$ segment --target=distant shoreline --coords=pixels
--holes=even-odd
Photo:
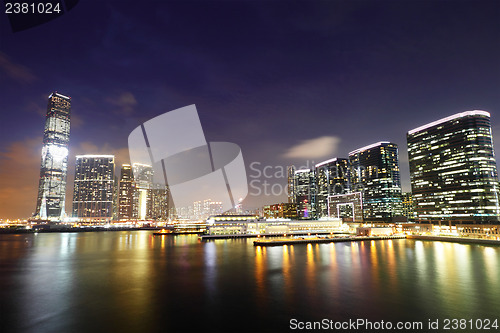
[[[33,229],[11,228],[0,228],[0,234],[23,234],[46,233],[58,233],[91,232],[118,231],[139,231],[143,230],[148,231],[160,230],[164,228],[160,227],[141,227],[143,228],[135,227],[111,227],[107,228],[98,226],[100,227],[67,228],[41,229]]]
[[[407,235],[407,239],[419,240],[430,241],[440,241],[458,243],[469,244],[492,245],[500,246],[500,240],[485,239],[475,238],[457,237],[447,236],[438,236],[416,235]]]

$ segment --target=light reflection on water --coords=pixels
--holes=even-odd
[[[336,320],[364,318],[372,320],[426,320],[438,318],[497,318],[500,305],[498,294],[500,259],[500,248],[448,243],[398,240],[298,245],[275,247],[254,247],[251,239],[235,239],[201,242],[195,235],[177,236],[152,236],[148,231],[129,232],[63,233],[28,235],[0,235],[0,304],[1,310],[0,332],[83,332],[107,330],[111,332],[164,331],[287,331],[289,319],[318,320],[325,318]]]

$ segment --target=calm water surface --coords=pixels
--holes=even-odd
[[[500,248],[437,242],[397,240],[273,247],[254,247],[251,239],[199,241],[197,236],[154,236],[146,231],[125,232],[63,233],[28,235],[0,235],[0,332],[127,332],[288,331],[290,319],[295,318],[302,321],[341,320],[364,318],[374,321],[423,321],[448,318],[500,318]]]

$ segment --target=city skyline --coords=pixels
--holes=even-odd
[[[318,218],[329,216],[330,208],[328,201],[329,196],[340,197],[357,193],[356,188],[362,186],[362,206],[364,218],[383,218],[403,215],[402,195],[411,192],[402,192],[401,183],[398,148],[397,144],[385,141],[380,141],[349,152],[349,158],[335,157],[316,164],[313,168],[296,170],[294,165],[288,167],[288,177],[295,174],[297,180],[291,182],[287,178],[287,185],[293,187],[292,192],[288,191],[287,196],[290,203],[296,203],[298,218]],[[103,221],[119,220],[122,200],[120,196],[123,168],[130,168],[130,176],[133,183],[133,194],[129,201],[133,203],[130,208],[137,210],[132,212],[131,218],[141,220],[161,217],[165,220],[169,213],[180,218],[197,218],[195,201],[191,207],[191,211],[186,207],[171,208],[164,199],[160,199],[167,191],[154,187],[152,182],[153,170],[150,165],[135,163],[131,166],[127,163],[122,164],[122,173],[119,179],[115,177],[115,155],[84,154],[76,156],[74,186],[72,202],[72,212],[67,215],[63,205],[59,210],[58,216],[51,216],[57,221],[69,216],[94,222]],[[491,217],[495,220],[499,216],[498,195],[498,177],[494,155],[490,122],[490,113],[480,110],[461,112],[432,122],[408,131],[408,147],[412,144],[417,147],[410,139],[437,128],[434,134],[423,140],[418,149],[434,149],[424,145],[437,136],[448,122],[455,124],[456,120],[465,117],[485,117],[489,120],[475,130],[476,122],[463,130],[473,133],[462,136],[487,136],[487,140],[473,151],[464,150],[459,156],[470,154],[477,160],[477,149],[487,149],[486,155],[479,164],[493,162],[493,179],[496,183],[491,185],[496,205],[494,213]],[[42,186],[47,167],[45,162],[53,144],[65,143],[69,141],[69,123],[60,124],[55,116],[62,112],[69,112],[71,98],[55,92],[49,95],[42,153],[42,162],[37,209],[45,208],[45,196]],[[110,188],[106,185],[101,188],[108,194],[92,195],[108,177],[111,184]],[[64,156],[57,157],[64,162],[64,173],[68,167],[68,151],[65,147]],[[471,177],[472,191],[476,192],[483,186]],[[156,195],[163,208],[153,204],[153,189],[160,190]],[[446,133],[443,141],[449,140],[449,135],[462,135],[453,124],[454,132]],[[434,162],[423,165],[431,170],[443,167]],[[415,208],[417,219],[428,219],[435,216],[420,215]],[[105,207],[100,207],[100,196],[105,196]],[[33,216],[43,220],[51,217],[37,214]],[[409,160],[410,165],[414,160],[420,160],[427,154]],[[445,205],[439,209],[446,211],[452,209]],[[343,187],[339,192],[336,188],[340,182]],[[417,196],[429,192],[424,188]],[[449,163],[457,159],[454,154]],[[412,178],[417,170],[413,167]],[[388,190],[395,195],[387,196]],[[296,196],[289,194],[297,191]],[[109,162],[111,167],[104,167]],[[271,205],[278,205],[275,200]],[[95,206],[99,206],[98,210],[94,211]],[[161,212],[153,213],[158,208]],[[414,199],[415,205],[420,204]],[[485,203],[483,209],[488,209]]]
[[[384,139],[399,145],[402,187],[407,192],[410,186],[406,148],[406,131],[457,112],[480,109],[491,113],[494,142],[500,142],[498,88],[500,81],[498,34],[500,27],[497,17],[500,4],[490,1],[444,3],[440,2],[410,2],[403,5],[392,2],[313,2],[306,6],[299,1],[287,5],[265,2],[211,2],[195,4],[148,2],[151,12],[132,4],[108,1],[97,14],[89,3],[82,3],[59,19],[20,33],[12,33],[5,21],[1,25],[0,66],[2,122],[5,129],[0,135],[0,218],[28,217],[33,213],[43,130],[41,124],[48,92],[55,90],[72,97],[72,121],[66,204],[71,204],[74,155],[83,154],[115,154],[119,165],[128,162],[126,140],[128,133],[144,121],[169,110],[192,104],[199,106],[201,120],[208,139],[234,142],[241,146],[247,167],[255,160],[266,166],[304,165],[306,161],[320,162],[335,156],[347,156],[349,151]],[[242,203],[248,207],[286,201],[286,195],[250,197]],[[66,43],[46,43],[47,36],[57,36]],[[286,183],[286,176],[272,181]]]

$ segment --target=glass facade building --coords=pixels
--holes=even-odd
[[[168,203],[169,199],[169,188],[162,184],[153,184],[150,195],[151,205],[150,218],[157,221],[164,221],[168,219],[169,215]]]
[[[60,220],[64,217],[65,213],[66,184],[67,178],[68,156],[68,149],[70,129],[71,98],[55,92],[48,97],[48,104],[44,131],[42,152],[39,183],[36,208],[34,216],[39,219]]]
[[[353,192],[362,192],[363,200],[363,212],[365,222],[374,221],[391,222],[394,217],[402,215],[401,198],[402,190],[401,192],[400,172],[398,158],[398,147],[395,143],[387,142],[379,142],[374,144],[358,149],[349,153],[349,158],[351,165],[351,184]]]
[[[118,219],[122,220],[126,220],[136,218],[133,214],[133,203],[135,186],[134,182],[132,169],[129,164],[123,164],[121,169],[121,173],[120,177],[118,195]]]
[[[494,153],[489,112],[475,110],[463,112],[444,118],[409,131],[407,135],[409,161],[413,201],[417,219],[424,220],[439,221],[485,223],[498,221],[500,215],[498,194],[499,188],[497,169]]]
[[[343,221],[350,222],[363,223],[363,198],[361,192],[352,192],[354,193],[339,194],[333,195],[328,198],[328,210],[329,217],[342,218]]]
[[[154,174],[153,167],[150,165],[138,163],[133,163],[132,168],[134,177],[135,187],[133,203],[133,215],[141,220],[145,220],[151,218],[152,204],[152,193],[151,191],[153,187],[153,176]]]
[[[344,158],[335,158],[316,164],[315,166],[317,191],[316,212],[318,218],[327,217],[329,209],[328,206],[328,197],[333,195],[350,193],[350,183],[349,160]]]
[[[76,217],[83,221],[96,222],[108,221],[112,219],[113,215],[114,183],[114,169],[115,163],[113,155],[80,155],[76,157],[75,177],[73,199],[73,217]]]
[[[295,203],[295,191],[294,187],[295,171],[296,171],[295,166],[292,165],[287,167],[287,193],[288,203]]]
[[[297,214],[299,219],[312,219],[316,218],[316,179],[315,170],[307,169],[301,169],[294,172],[293,178],[293,182],[294,196],[297,209]]]
[[[408,222],[409,221],[414,221],[415,219],[414,207],[413,202],[412,194],[407,192],[406,192],[402,194],[402,215],[406,217]]]

